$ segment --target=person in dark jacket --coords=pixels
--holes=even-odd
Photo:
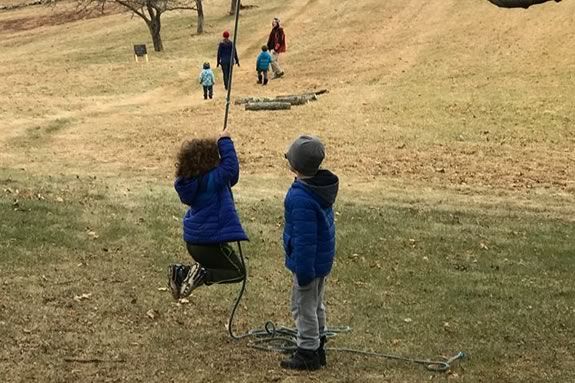
[[[280,19],[276,17],[272,22],[272,29],[269,36],[267,45],[273,59],[271,63],[272,70],[274,74],[274,78],[278,78],[283,76],[284,72],[280,66],[279,61],[279,54],[285,52],[287,47],[286,42],[285,34],[283,29],[280,25]]]
[[[235,283],[243,281],[245,277],[245,268],[229,243],[249,240],[241,225],[235,206],[231,189],[239,180],[239,164],[233,143],[228,132],[224,131],[218,140],[208,139],[196,139],[184,142],[178,156],[175,187],[181,202],[189,206],[183,220],[183,236],[188,252],[197,263],[192,266],[177,264],[169,266],[169,284],[173,297],[177,299],[187,297],[196,287],[218,283]]]
[[[283,240],[286,267],[293,273],[293,280],[291,310],[297,329],[297,350],[290,358],[281,362],[283,368],[303,370],[315,370],[326,365],[325,344],[326,319],[324,301],[325,279],[332,269],[335,253],[335,227],[333,205],[337,196],[339,181],[337,176],[328,170],[318,169],[325,156],[324,146],[317,137],[302,135],[293,142],[285,156],[289,163],[290,168],[297,176],[286,195],[284,203],[285,210]]]
[[[231,67],[234,63],[239,66],[240,66],[238,57],[237,52],[233,45],[233,42],[229,39],[230,35],[228,31],[223,31],[223,40],[219,43],[218,47],[217,58],[217,67],[221,66],[223,75],[224,82],[224,86],[226,90],[228,90]]]

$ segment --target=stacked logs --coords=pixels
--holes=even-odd
[[[245,105],[245,110],[253,111],[264,110],[286,110],[291,109],[291,106],[304,105],[311,101],[317,101],[317,96],[329,92],[325,89],[322,90],[295,95],[287,95],[277,96],[273,98],[261,97],[252,97],[240,98],[235,100],[235,105]]]

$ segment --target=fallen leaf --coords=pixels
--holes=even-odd
[[[100,237],[96,234],[97,233],[93,231],[89,231],[88,230],[87,235],[93,239],[96,239]]]
[[[169,290],[165,287],[160,287],[159,286],[158,291],[166,291]]]
[[[74,298],[73,299],[78,302],[89,299],[92,295],[92,293],[85,293],[83,294],[74,296]]]
[[[406,323],[411,323],[413,320],[410,318],[405,318],[404,321]]]
[[[152,309],[151,309],[147,311],[146,314],[150,319],[155,320],[157,317],[158,319],[159,314],[156,310]]]

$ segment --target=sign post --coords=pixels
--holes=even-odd
[[[134,57],[136,62],[138,62],[138,58],[140,57],[144,57],[145,61],[148,62],[148,58],[146,45],[144,44],[135,44],[133,45],[134,53]]]

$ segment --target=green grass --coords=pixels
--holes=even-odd
[[[49,381],[63,381],[69,376],[89,378],[98,366],[72,366],[62,361],[67,356],[125,359],[126,363],[101,365],[101,375],[115,380],[128,375],[131,381],[183,379],[185,369],[194,371],[207,380],[258,381],[283,375],[277,368],[278,355],[261,353],[226,339],[225,325],[238,286],[217,286],[200,289],[192,295],[190,305],[176,306],[161,288],[165,285],[165,267],[172,262],[189,261],[181,239],[181,218],[185,210],[168,182],[105,179],[56,177],[29,178],[22,172],[4,171],[0,179],[3,220],[0,230],[0,279],[3,298],[0,313],[6,346],[0,351],[0,362],[9,379],[40,379],[39,371],[48,372]],[[571,276],[575,263],[573,248],[574,223],[551,212],[534,216],[532,208],[488,207],[472,202],[457,205],[433,206],[432,198],[421,192],[417,200],[382,194],[384,203],[369,204],[343,195],[336,206],[338,231],[336,264],[328,283],[327,298],[330,325],[352,325],[354,332],[335,338],[330,345],[433,358],[465,350],[469,358],[455,372],[472,381],[568,381],[573,378],[572,344],[575,286]],[[240,214],[252,241],[244,245],[250,272],[248,288],[236,324],[237,332],[260,326],[268,319],[291,326],[288,308],[290,276],[283,266],[281,243],[282,204],[280,197],[244,195],[242,188],[236,194]],[[419,367],[330,352],[330,369],[317,374],[327,381],[378,381],[375,377],[419,381],[430,374]],[[156,309],[158,317],[152,321],[145,312]],[[24,367],[33,361],[41,367],[35,371]],[[190,353],[181,353],[182,344],[195,349]],[[86,301],[73,300],[82,294],[92,294]],[[14,352],[24,357],[14,360]]]

